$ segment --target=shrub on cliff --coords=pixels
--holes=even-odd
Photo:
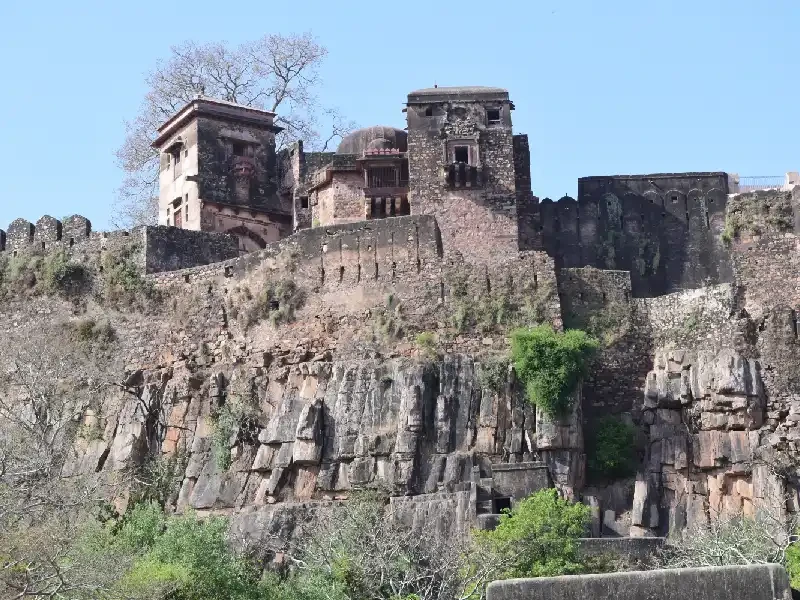
[[[635,428],[618,417],[609,415],[600,419],[590,433],[587,456],[590,475],[597,479],[612,479],[626,477],[634,473],[635,467]]]
[[[143,277],[136,262],[137,247],[131,246],[117,251],[104,254],[101,265],[102,283],[100,294],[103,301],[117,308],[134,308],[145,311],[150,302],[159,300],[155,287]]]
[[[590,362],[598,347],[598,341],[581,330],[569,330],[565,332],[557,332],[547,324],[535,327],[518,329],[512,333],[512,357],[518,377],[525,384],[529,400],[551,416],[559,416],[568,413],[572,404],[572,395],[581,379],[586,375]]]
[[[87,290],[91,284],[91,273],[86,266],[71,260],[62,252],[56,252],[43,259],[41,266],[42,283],[47,292],[67,297],[71,297],[79,295]]]
[[[246,316],[246,322],[247,326],[253,325],[263,319],[268,319],[274,327],[294,321],[296,313],[305,304],[305,293],[292,279],[286,278],[275,281],[268,281],[255,298],[254,302]]]
[[[660,566],[668,568],[709,567],[778,563],[785,566],[790,576],[792,587],[796,589],[800,586],[800,546],[791,540],[799,531],[800,522],[797,516],[784,514],[784,508],[776,505],[759,507],[751,517],[741,512],[727,515],[715,515],[707,522],[687,528],[682,535],[669,540],[660,558]]]
[[[591,519],[589,507],[579,503],[572,503],[560,497],[555,489],[546,489],[535,493],[523,500],[509,512],[502,514],[498,526],[492,531],[479,531],[474,533],[489,555],[501,556],[506,566],[500,574],[500,578],[555,576],[582,573],[591,569],[579,554],[578,539],[586,534]]]

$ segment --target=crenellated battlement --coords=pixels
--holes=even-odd
[[[32,249],[47,251],[57,248],[72,247],[90,239],[92,234],[91,223],[87,218],[79,215],[73,215],[61,221],[49,215],[44,215],[34,224],[22,218],[16,219],[10,223],[6,231],[0,230],[0,251],[10,251],[14,252]]]

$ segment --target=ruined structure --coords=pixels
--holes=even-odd
[[[94,435],[76,438],[63,476],[109,476],[159,455],[180,459],[180,481],[170,498],[175,510],[232,511],[237,528],[251,536],[277,531],[289,535],[298,513],[348,496],[351,490],[380,483],[390,486],[397,509],[412,523],[447,527],[491,526],[494,514],[535,490],[550,485],[593,506],[595,535],[648,536],[666,533],[725,513],[769,508],[798,513],[800,393],[794,367],[798,358],[796,268],[800,219],[800,190],[792,181],[741,194],[741,179],[721,172],[581,178],[576,199],[538,200],[532,193],[527,136],[512,132],[509,94],[500,88],[462,87],[417,90],[407,96],[407,130],[375,126],[349,134],[333,153],[305,152],[301,141],[276,152],[274,114],[201,98],[193,101],[160,128],[162,226],[97,234],[83,217],[14,221],[0,236],[0,261],[59,252],[92,272],[92,291],[70,301],[30,289],[21,295],[4,292],[0,318],[5,335],[103,315],[116,331],[114,350],[133,394],[108,395],[83,419]],[[573,413],[556,421],[530,405],[512,367],[489,379],[484,367],[507,357],[509,328],[534,323],[586,328],[603,340],[603,349],[576,395]],[[618,481],[587,480],[587,441],[600,417],[617,414],[639,431],[637,475]],[[129,261],[148,289],[145,314],[104,301],[108,259]],[[220,437],[214,415],[237,402],[248,406],[248,420]]]

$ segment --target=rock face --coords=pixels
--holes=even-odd
[[[468,356],[450,355],[437,362],[425,363],[402,359],[331,362],[319,361],[270,368],[254,367],[209,373],[181,371],[160,374],[159,383],[141,382],[141,396],[147,400],[159,395],[159,401],[147,403],[163,407],[159,418],[167,428],[161,451],[181,458],[186,464],[176,508],[214,510],[342,498],[352,489],[381,484],[397,496],[464,492],[474,480],[492,478],[492,464],[517,463],[522,466],[536,457],[537,443],[542,442],[542,455],[555,466],[564,465],[563,483],[570,485],[569,464],[583,461],[570,455],[583,452],[577,410],[564,425],[554,425],[536,413],[513,383],[497,393],[482,389],[475,374],[475,361]],[[141,400],[131,399],[120,412],[113,437],[104,443],[111,450],[107,468],[116,469],[138,461],[146,446],[145,417],[134,414]],[[215,440],[220,434],[212,416],[216,408],[235,401],[250,408],[252,417],[224,435],[222,450]],[[102,444],[79,450],[64,470],[71,475],[96,472],[104,448]],[[231,468],[222,470],[219,453],[230,448]],[[470,503],[459,499],[454,505],[462,508]],[[442,507],[453,503],[442,496]]]
[[[766,465],[756,460],[759,450],[770,439],[761,429],[765,421],[766,406],[759,361],[744,357],[729,348],[715,353],[678,350],[656,353],[654,370],[648,373],[642,408],[642,419],[648,431],[648,447],[645,467],[636,479],[630,525],[650,533],[705,523],[710,519],[743,513],[751,514],[760,507],[785,510],[781,500],[785,485]]]

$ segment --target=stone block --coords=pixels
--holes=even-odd
[[[539,599],[584,600],[591,599],[638,600],[653,598],[661,600],[757,600],[791,600],[792,596],[787,573],[781,565],[750,565],[736,566],[624,572],[618,573],[494,581],[487,586],[487,600],[534,600]]]

